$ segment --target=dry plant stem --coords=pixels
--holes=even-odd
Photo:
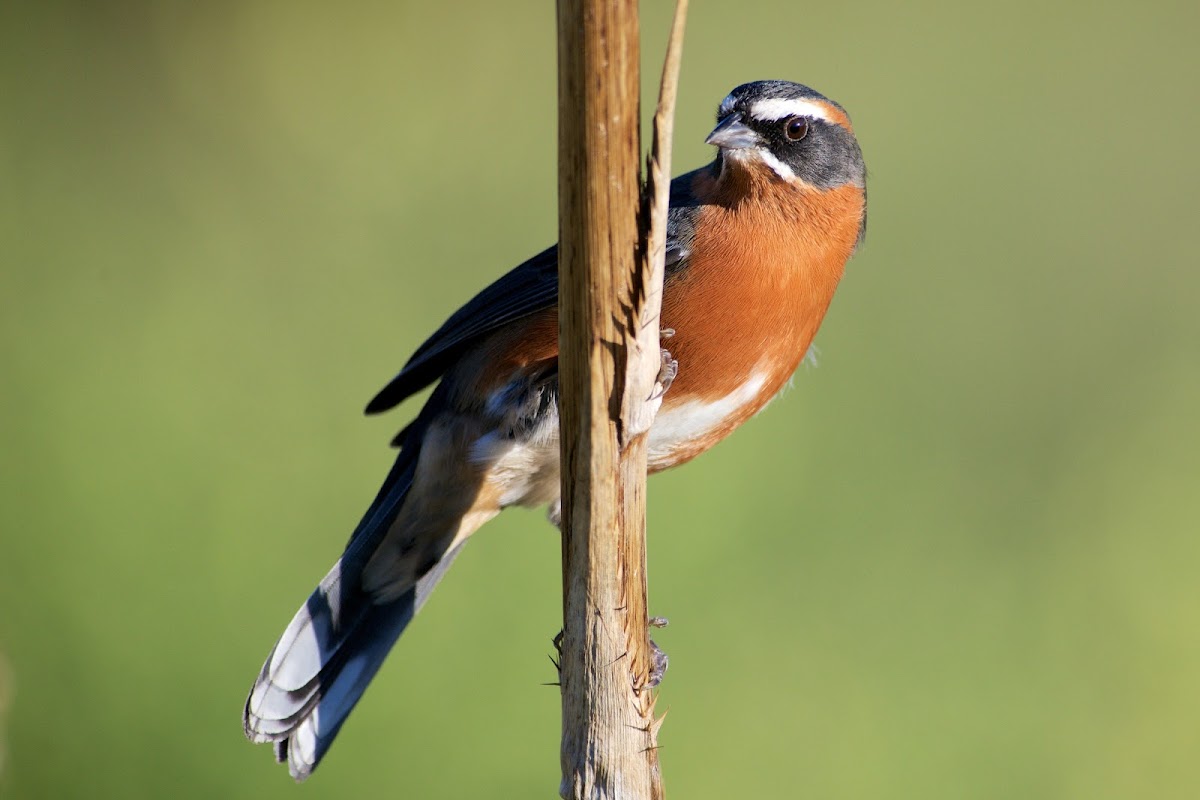
[[[647,626],[645,538],[646,434],[662,397],[654,385],[660,368],[659,331],[665,233],[670,119],[678,70],[678,41],[683,26],[680,6],[677,13],[656,123],[656,140],[645,201],[638,199],[638,21],[636,0],[559,0],[560,351],[563,487],[564,632],[561,675],[563,707],[560,795],[565,798],[662,798],[653,693],[648,686],[651,658]]]
[[[638,447],[622,459],[619,414],[627,370],[628,340],[636,334],[631,300],[638,232],[638,5],[630,0],[559,0],[560,369],[563,490],[564,633],[561,676],[563,715],[560,795],[565,799],[652,798],[658,767],[651,733],[653,718],[650,693],[634,690],[648,673],[645,597],[640,590],[645,529],[637,510],[644,506],[644,449],[641,454],[643,478],[637,476]]]
[[[648,430],[661,402],[662,393],[656,383],[660,367],[660,316],[665,266],[665,247],[670,178],[670,168],[673,121],[688,0],[677,0],[671,33],[665,58],[658,102],[653,123],[653,138],[642,196],[643,215],[640,221],[640,243],[638,269],[633,281],[634,307],[640,316],[635,339],[631,344],[635,351],[629,360],[622,412],[625,416],[627,437],[639,437]],[[648,397],[657,398],[651,402],[645,402]]]

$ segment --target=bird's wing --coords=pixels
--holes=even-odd
[[[557,281],[558,269],[557,246],[552,246],[521,264],[488,286],[457,311],[419,347],[402,369],[368,404],[366,411],[369,415],[390,409],[437,379],[447,370],[459,354],[489,332],[555,304],[557,300]]]
[[[419,347],[402,369],[367,405],[365,413],[372,414],[390,409],[442,376],[462,352],[496,329],[556,304],[558,291],[558,254],[556,245],[539,253],[515,268],[484,289],[455,313]],[[682,268],[690,251],[693,234],[693,222],[699,207],[690,190],[693,172],[673,180],[666,246],[666,267],[668,275]]]

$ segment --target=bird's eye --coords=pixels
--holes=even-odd
[[[798,141],[804,138],[809,132],[809,121],[804,117],[796,116],[788,119],[785,124],[785,134],[790,141]]]

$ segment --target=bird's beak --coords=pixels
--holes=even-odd
[[[727,149],[745,149],[753,147],[758,143],[758,137],[749,127],[742,122],[742,116],[740,112],[735,112],[723,118],[706,139],[704,143]]]

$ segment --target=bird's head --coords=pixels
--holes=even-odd
[[[719,148],[720,170],[749,171],[766,174],[768,170],[772,178],[824,190],[848,185],[863,187],[865,183],[865,165],[847,113],[840,105],[803,85],[781,80],[749,82],[737,87],[721,102],[717,112],[717,125],[705,141]]]

